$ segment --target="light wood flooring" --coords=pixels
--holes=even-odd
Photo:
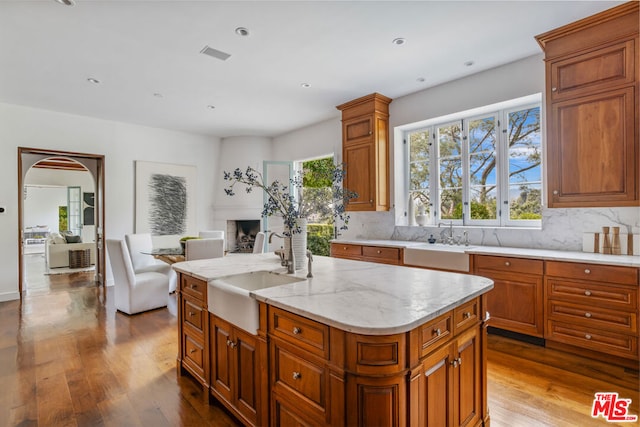
[[[133,316],[117,313],[112,304],[114,288],[97,288],[92,281],[92,273],[76,273],[59,276],[28,276],[37,286],[28,288],[22,301],[0,302],[0,426],[237,426],[237,422],[219,405],[212,401],[190,377],[176,375],[177,333],[175,295],[168,296],[168,307]],[[638,372],[497,336],[491,335],[489,340],[488,379],[489,406],[492,426],[504,427],[553,426],[595,426],[614,425],[590,416],[594,393],[600,391],[617,391],[621,397],[633,399],[631,413],[637,414],[640,400]]]

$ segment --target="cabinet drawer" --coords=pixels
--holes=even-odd
[[[477,298],[473,300],[466,303],[465,304],[454,309],[453,314],[454,330],[456,334],[460,331],[473,324],[477,323],[480,317],[480,312],[479,299]]]
[[[329,327],[320,323],[314,321],[274,307],[269,306],[269,332],[275,336],[280,338],[312,353],[327,359],[329,358]]]
[[[548,302],[547,313],[548,318],[560,321],[564,323],[578,324],[588,327],[598,328],[625,333],[637,333],[637,317],[635,313],[621,311],[569,303],[569,302],[551,300]]]
[[[201,306],[201,302],[197,301],[196,299],[192,299],[186,295],[183,295],[182,300],[182,307],[183,319],[184,323],[189,325],[197,329],[201,333],[205,332],[203,328],[205,320],[205,312]]]
[[[203,341],[187,333],[183,333],[182,341],[183,353],[183,361],[187,366],[193,370],[196,375],[203,379],[204,379],[204,345]]]
[[[427,323],[420,328],[420,357],[423,357],[435,349],[435,345],[444,342],[450,338],[453,332],[453,319],[452,312],[449,312]]]
[[[335,257],[360,257],[362,254],[362,245],[347,244],[333,243],[331,245],[331,255]]]
[[[588,306],[600,307],[599,306],[634,312],[637,310],[638,300],[638,289],[633,287],[625,287],[593,283],[573,281],[554,278],[548,278],[546,282],[546,290],[548,298],[578,303]]]
[[[310,405],[316,412],[325,413],[326,398],[326,377],[324,368],[313,363],[298,356],[274,343],[273,362],[273,387],[279,394],[292,394],[293,401],[301,401]]]
[[[276,427],[311,427],[320,423],[317,420],[313,423],[308,422],[303,419],[304,415],[300,415],[295,411],[304,411],[305,408],[300,408],[297,402],[292,402],[286,398],[282,398],[275,394],[272,399],[272,415],[273,425]],[[308,411],[303,413],[308,416]]]
[[[202,302],[206,301],[207,297],[207,282],[193,277],[185,274],[181,274],[181,281],[180,285],[183,292],[193,297]]]
[[[565,323],[549,320],[547,323],[547,328],[545,336],[546,339],[573,345],[594,350],[600,352],[638,360],[637,345],[638,337],[626,334],[599,330],[584,326]]]
[[[503,257],[480,255],[476,255],[475,260],[475,269],[478,270],[486,269],[504,272],[521,273],[537,275],[542,275],[544,270],[544,262],[540,260],[534,260],[521,258]]]
[[[400,253],[401,249],[397,248],[382,247],[368,246],[362,246],[362,253],[364,257],[371,258],[376,260],[397,262],[400,260]]]
[[[635,81],[634,66],[634,44],[632,39],[604,48],[595,50],[584,54],[553,62],[550,65],[550,76],[551,82],[550,89],[551,99],[555,101],[569,97],[579,96],[584,92],[589,94],[594,91],[601,90],[623,84],[631,84]]]
[[[571,278],[583,280],[598,281],[606,283],[612,283],[632,285],[638,285],[638,269],[631,267],[624,267],[605,265],[576,263],[564,262],[548,261],[546,267],[548,276],[553,276]]]

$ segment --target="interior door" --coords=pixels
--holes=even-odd
[[[281,183],[288,185],[294,174],[294,163],[290,161],[263,161],[263,175],[264,183],[268,185],[277,180]],[[270,244],[268,236],[274,232],[281,236],[284,230],[284,224],[281,216],[263,217],[263,229],[266,235],[265,242],[265,252],[271,252],[284,247],[284,240],[273,235]],[[265,193],[263,202],[266,203],[268,199]]]

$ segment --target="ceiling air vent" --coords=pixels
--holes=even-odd
[[[208,46],[205,46],[200,52],[200,53],[222,60],[226,60],[232,55],[218,50],[214,49]]]

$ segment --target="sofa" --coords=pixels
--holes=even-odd
[[[72,238],[64,237],[57,233],[51,233],[45,242],[45,258],[47,267],[52,268],[69,267],[69,250],[79,250],[90,249],[90,264],[95,266],[96,250],[96,245],[92,242],[82,243],[78,237]]]

